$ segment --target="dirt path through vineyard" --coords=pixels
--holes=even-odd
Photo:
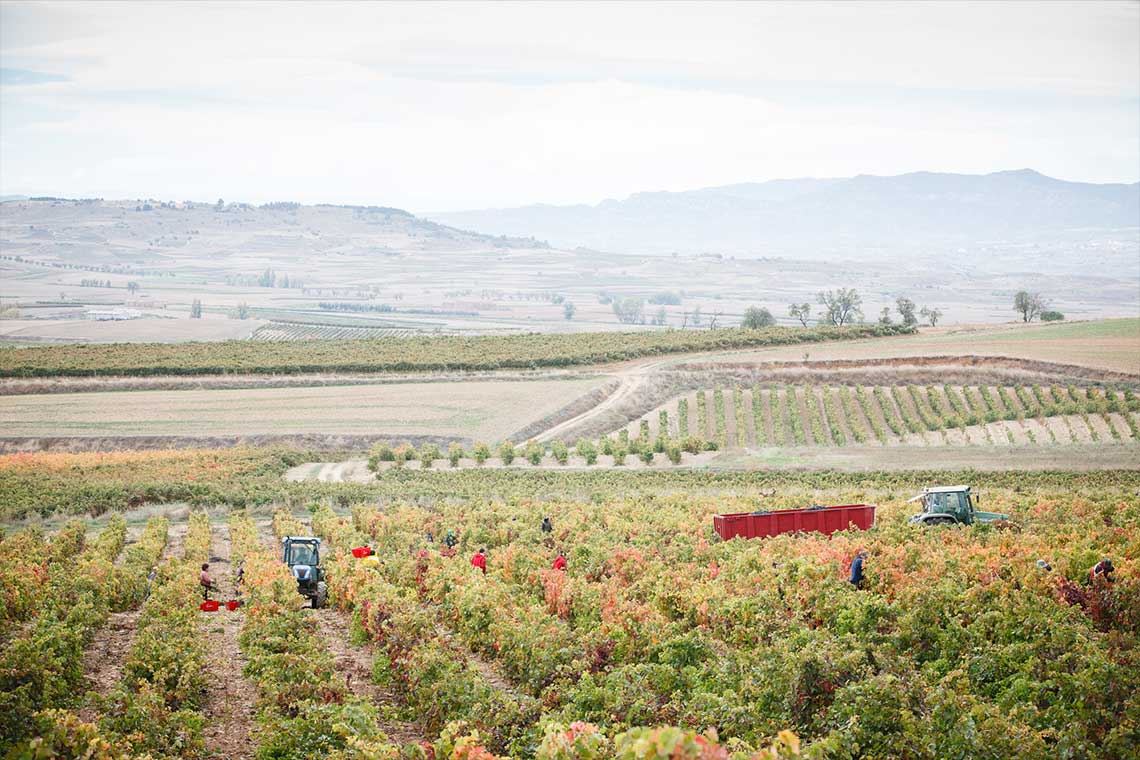
[[[389,689],[376,684],[372,678],[376,651],[371,644],[359,645],[352,642],[350,615],[331,606],[320,610],[305,609],[316,623],[320,639],[333,656],[335,669],[344,676],[349,691],[366,698],[382,713],[378,724],[391,741],[402,745],[425,741],[416,724],[398,720],[388,715],[391,707],[399,703],[399,697]],[[274,534],[271,521],[258,522],[259,536],[274,554],[280,554],[280,543]],[[330,545],[324,544],[321,551],[329,551]],[[309,520],[305,518],[301,520],[308,525]]]
[[[136,608],[110,614],[107,621],[95,633],[90,644],[84,654],[82,665],[89,689],[103,696],[108,695],[121,680],[125,661],[135,638],[137,623],[141,610],[141,604]],[[170,525],[160,563],[171,557],[181,557],[184,538],[188,525],[184,522]],[[93,705],[87,703],[78,711],[81,719],[88,722],[97,720],[98,712]],[[133,538],[125,545],[118,562],[133,542]]]
[[[392,742],[402,745],[424,741],[423,737],[415,724],[396,720],[386,715],[386,707],[398,704],[398,698],[392,691],[375,683],[372,678],[375,652],[371,645],[357,645],[352,642],[351,627],[348,615],[338,609],[326,608],[321,610],[308,610],[317,623],[320,637],[334,657],[335,669],[343,675],[350,692],[368,699],[381,711],[380,727]]]
[[[237,641],[245,617],[242,611],[228,612],[223,605],[219,612],[201,613],[200,629],[206,635],[210,666],[205,702],[202,711],[207,720],[203,733],[207,753],[206,757],[239,760],[252,757],[256,751],[256,740],[253,734],[256,689],[242,674],[246,661]],[[230,539],[228,525],[213,525],[210,561],[210,574],[220,590],[211,596],[223,601],[236,598],[233,569],[230,562]]]

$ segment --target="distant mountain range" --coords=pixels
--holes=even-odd
[[[978,175],[919,172],[887,177],[863,175],[842,179],[794,179],[732,185],[682,192],[646,192],[593,205],[552,206],[548,205],[429,214],[430,218],[448,225],[482,233],[533,236],[559,247],[585,247],[617,252],[657,254],[682,253],[717,253],[748,256],[789,256],[824,259],[846,256],[896,255],[902,250],[930,253],[989,245],[1087,238],[1090,232],[1104,231],[1127,242],[1140,236],[1140,184],[1094,184],[1063,181],[1025,169]]]

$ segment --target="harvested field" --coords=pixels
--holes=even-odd
[[[601,377],[560,381],[422,383],[230,390],[142,391],[129,393],[89,393],[0,396],[0,425],[10,437],[76,436],[81,437],[133,436],[207,436],[321,434],[392,436],[438,436],[462,440],[480,439],[499,440],[536,420],[551,416],[578,397],[588,393],[606,381]]]

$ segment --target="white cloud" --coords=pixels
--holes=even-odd
[[[679,189],[784,176],[837,176],[927,169],[974,172],[1028,166],[1069,179],[1136,181],[1140,164],[1140,6],[1133,4],[663,4],[259,4],[2,4],[2,67],[66,76],[68,81],[0,86],[0,191],[123,197],[281,199],[397,205],[421,211],[541,202],[591,202],[640,190]]]

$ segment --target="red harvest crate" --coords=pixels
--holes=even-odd
[[[205,600],[200,605],[200,610],[208,612],[218,611],[220,605],[219,601],[213,600]]]
[[[366,546],[364,547],[358,547],[351,549],[352,555],[356,558],[364,558],[370,555],[370,548]]]
[[[873,527],[876,505],[857,504],[753,513],[742,513],[723,515],[714,515],[713,520],[715,531],[726,541],[734,537],[749,538],[761,538],[786,533],[814,531],[829,534],[853,526],[863,531]]]

